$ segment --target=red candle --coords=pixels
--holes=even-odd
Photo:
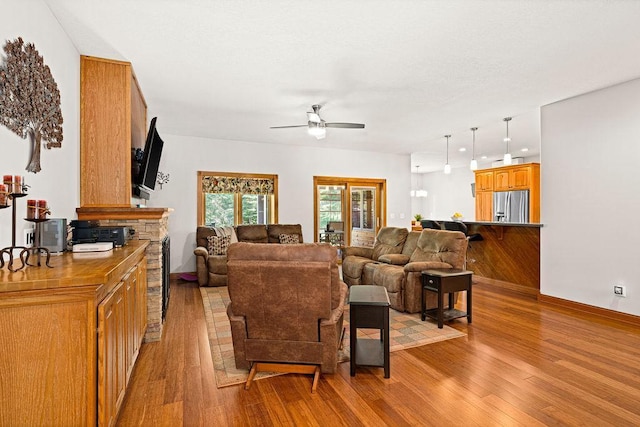
[[[9,198],[8,200],[7,186],[4,184],[0,184],[0,206],[7,206]]]
[[[27,199],[27,218],[30,219],[36,219],[37,217],[37,213],[36,200],[29,199],[28,201]]]
[[[23,176],[14,176],[13,179],[13,193],[19,194],[23,193],[22,188],[24,181]]]
[[[46,219],[47,215],[49,212],[46,200],[37,200],[36,203],[37,210],[36,213],[38,219]]]

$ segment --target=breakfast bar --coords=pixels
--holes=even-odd
[[[477,234],[481,235],[481,240],[473,240],[469,242],[467,257],[467,269],[472,270],[476,278],[493,279],[498,284],[536,295],[540,288],[540,229],[543,225],[539,223],[516,223],[463,221],[468,229],[468,236]]]

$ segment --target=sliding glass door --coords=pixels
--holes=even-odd
[[[315,240],[331,242],[341,240],[343,245],[352,246],[373,246],[376,235],[380,227],[386,225],[386,209],[385,204],[386,180],[382,179],[354,178],[328,177],[314,177],[314,210]],[[332,234],[335,230],[339,233]],[[339,234],[341,239],[336,239]]]

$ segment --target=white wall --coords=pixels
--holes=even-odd
[[[383,178],[387,180],[387,225],[392,226],[410,227],[411,217],[409,190],[410,186],[410,156],[309,147],[216,140],[164,134],[158,117],[158,130],[165,142],[160,170],[170,174],[170,182],[164,185],[162,190],[157,189],[147,205],[151,207],[169,207],[175,210],[170,216],[169,231],[172,243],[171,256],[171,272],[195,271],[195,258],[192,251],[195,247],[197,174],[197,170],[210,171],[243,172],[278,174],[279,223],[302,223],[304,241],[313,242],[313,176],[332,176],[370,178]]]
[[[640,316],[640,229],[635,222],[640,216],[640,171],[638,167],[640,156],[640,79],[629,82],[545,106],[541,111],[542,136],[541,175],[542,182],[541,243],[541,293],[547,295]],[[627,299],[613,296],[613,283],[627,286]]]
[[[45,4],[40,1],[27,0],[21,1],[2,2],[2,24],[0,28],[0,41],[3,47],[6,41],[22,37],[26,43],[33,43],[49,67],[61,93],[61,105],[64,122],[62,147],[48,150],[43,147],[41,157],[42,171],[37,174],[25,172],[30,153],[29,140],[21,138],[0,125],[0,175],[25,175],[25,182],[31,186],[27,198],[48,200],[54,218],[75,218],[75,209],[79,203],[79,55]],[[0,210],[0,247],[10,246],[11,242],[11,209]],[[32,226],[21,219],[26,215],[26,198],[17,199],[17,224],[16,243],[20,246],[23,242],[23,229]],[[4,51],[0,51],[4,63]]]
[[[472,195],[471,189],[471,185],[475,180],[475,174],[467,168],[452,168],[452,172],[447,175],[441,171],[419,174],[418,182],[421,188],[428,191],[428,196],[425,198],[412,198],[412,214],[420,213],[424,219],[447,220],[456,212],[462,213],[465,219],[473,221],[475,218],[475,200]]]

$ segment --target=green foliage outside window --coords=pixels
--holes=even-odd
[[[234,194],[228,193],[214,193],[216,194],[207,193],[205,196],[205,225],[226,226],[234,226]]]
[[[235,217],[236,205],[237,200],[241,201],[242,213],[241,224],[266,224],[269,218],[268,214],[271,195],[262,195],[244,194],[239,197],[232,193],[205,193],[205,224],[213,226],[231,226],[236,225]]]
[[[319,188],[318,194],[319,200],[319,226],[321,230],[326,229],[327,222],[342,221],[342,188],[325,187],[327,188]]]

